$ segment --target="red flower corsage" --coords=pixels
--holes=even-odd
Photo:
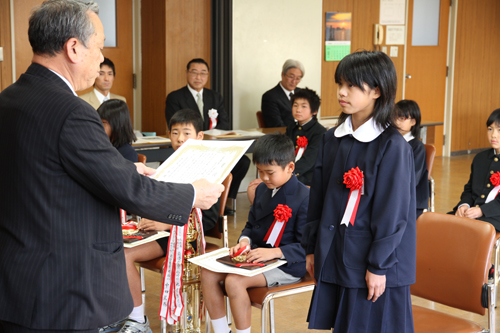
[[[304,136],[300,136],[302,137],[297,138],[297,144],[298,148],[305,148],[307,146],[308,142],[307,138]]]
[[[490,182],[491,182],[493,186],[497,186],[500,185],[500,172],[497,171],[496,173],[492,174],[490,178]]]
[[[357,168],[353,168],[344,174],[343,179],[344,179],[343,183],[346,184],[346,187],[352,190],[360,190],[363,184],[363,174],[359,168],[360,167],[355,167]]]
[[[264,241],[274,247],[278,247],[280,243],[286,224],[292,215],[292,209],[285,205],[279,204],[274,211],[274,215],[275,219],[272,224],[264,238]]]
[[[348,226],[349,221],[353,226],[355,220],[363,186],[363,174],[359,168],[360,167],[352,168],[347,172],[343,176],[344,180],[343,182],[350,191],[346,209],[343,217],[341,223]]]

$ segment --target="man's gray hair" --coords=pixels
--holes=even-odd
[[[95,29],[88,15],[88,10],[98,14],[100,9],[97,4],[92,1],[87,2],[78,0],[49,0],[33,10],[29,22],[28,36],[34,54],[54,56],[63,50],[64,44],[71,38],[77,38],[86,48],[89,38],[94,34]]]
[[[282,69],[282,74],[286,75],[288,70],[295,68],[299,69],[302,73],[302,77],[306,76],[305,75],[305,70],[303,65],[300,61],[292,59],[289,59],[285,61],[285,62]]]

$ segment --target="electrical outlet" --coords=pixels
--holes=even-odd
[[[382,46],[382,52],[386,54],[387,54],[387,46]]]
[[[0,47],[0,61],[3,61],[3,47]]]
[[[390,57],[398,57],[398,47],[396,46],[391,46],[390,49]]]

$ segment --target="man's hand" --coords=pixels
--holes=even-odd
[[[214,205],[217,201],[224,189],[224,186],[221,184],[214,184],[209,182],[205,179],[201,179],[192,183],[196,191],[196,196],[195,200],[194,207],[204,210],[208,209]]]
[[[142,163],[133,163],[136,165],[137,171],[139,174],[147,176],[150,176],[156,173],[156,170],[152,168],[148,167]]]

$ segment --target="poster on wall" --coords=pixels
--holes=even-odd
[[[326,12],[325,29],[325,61],[341,61],[346,55],[350,54],[351,44],[351,23],[352,13],[348,12]]]

